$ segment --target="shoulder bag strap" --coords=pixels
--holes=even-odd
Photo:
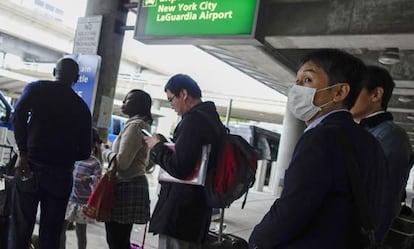
[[[362,223],[362,227],[367,235],[371,246],[376,244],[374,225],[370,214],[368,211],[368,206],[367,199],[362,190],[362,183],[360,174],[359,169],[359,165],[357,161],[353,152],[352,147],[348,138],[346,135],[347,131],[342,127],[338,129],[335,129],[338,136],[340,144],[345,152],[348,168],[347,166],[347,171],[350,181],[353,195],[355,199],[359,212],[360,219]]]
[[[225,132],[228,132],[228,128],[222,124],[218,127],[219,126],[215,125],[215,121],[206,113],[200,110],[195,110],[196,113],[198,113],[206,119],[208,119],[207,120],[211,127],[212,126],[215,131],[215,132],[219,137],[221,134],[225,134],[226,133],[222,133],[221,127]]]
[[[116,159],[116,155],[115,153],[113,157],[112,155],[112,157],[109,161],[107,170],[106,174],[107,174],[112,177],[114,177],[116,173],[117,169]]]

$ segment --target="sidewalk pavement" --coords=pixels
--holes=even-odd
[[[260,192],[250,189],[248,195],[246,204],[243,210],[241,207],[243,197],[232,204],[230,208],[225,209],[224,220],[226,227],[223,233],[230,233],[243,238],[247,240],[254,227],[261,219],[273,203],[276,198],[269,192]],[[108,248],[106,241],[104,223],[96,223],[94,224],[88,224],[87,231],[88,249],[97,249]],[[153,209],[157,200],[158,182],[157,180],[158,172],[154,171],[153,173],[147,176],[150,187],[151,211]],[[141,245],[144,233],[144,225],[134,225],[131,237],[131,242]],[[77,242],[76,235],[74,230],[69,230],[67,233],[66,249],[77,249]],[[156,249],[158,245],[158,236],[154,236],[153,234],[148,233],[146,234],[145,247],[147,249]],[[215,228],[218,222],[211,222],[211,229]]]

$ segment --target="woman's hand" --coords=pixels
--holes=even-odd
[[[101,151],[103,151],[110,148],[110,146],[109,145],[105,143],[101,143],[101,147],[100,145]]]

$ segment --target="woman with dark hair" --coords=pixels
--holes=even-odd
[[[120,133],[112,145],[112,150],[106,149],[102,151],[103,160],[108,162],[113,158],[117,169],[114,206],[112,210],[112,215],[110,221],[105,223],[106,233],[106,238],[110,249],[130,249],[130,235],[132,230],[133,224],[144,224],[149,220],[150,214],[150,205],[148,183],[145,173],[145,169],[149,162],[149,152],[147,144],[144,141],[141,129],[150,130],[150,126],[152,122],[151,108],[152,102],[150,95],[141,90],[134,89],[127,94],[123,102],[122,108],[122,112],[129,117]]]

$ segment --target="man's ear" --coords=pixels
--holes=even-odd
[[[381,87],[376,87],[374,90],[372,96],[371,94],[371,98],[372,102],[376,102],[381,101],[384,93],[384,89]]]
[[[186,89],[182,89],[180,92],[180,94],[182,97],[182,98],[184,101],[187,100],[189,95],[188,94],[187,90]]]
[[[335,95],[333,101],[336,102],[340,102],[344,100],[349,94],[350,90],[350,85],[347,83],[340,83],[339,88],[335,91]]]

